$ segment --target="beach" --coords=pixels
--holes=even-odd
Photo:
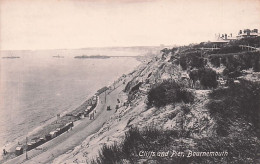
[[[35,149],[28,152],[28,161],[26,159],[25,153],[13,159],[6,162],[7,164],[20,163],[50,163],[54,159],[59,156],[71,150],[78,145],[89,136],[94,133],[98,131],[106,121],[112,116],[116,109],[116,105],[118,104],[117,99],[121,99],[119,94],[125,86],[122,81],[115,84],[115,89],[111,88],[111,90],[108,90],[107,93],[104,92],[98,96],[98,103],[95,109],[97,113],[96,113],[93,120],[88,119],[90,118],[85,118],[81,120],[75,122],[75,126],[69,131],[64,133],[50,141],[40,146]],[[108,105],[113,109],[109,111],[105,109]]]
[[[50,163],[52,160],[65,153],[68,152],[77,146],[89,136],[94,133],[98,131],[103,125],[113,114],[116,110],[116,105],[122,105],[124,100],[121,93],[124,88],[126,84],[126,79],[123,77],[121,77],[112,84],[109,89],[102,93],[98,95],[97,106],[92,110],[97,112],[94,114],[94,118],[95,119],[91,120],[87,117],[77,120],[73,119],[73,117],[69,117],[65,115],[59,119],[61,121],[55,121],[45,127],[30,137],[31,138],[38,138],[43,135],[59,126],[68,122],[73,121],[75,126],[70,130],[43,144],[32,150],[27,152],[28,158],[26,161],[26,154],[24,153],[21,155],[16,157],[12,156],[9,158],[14,158],[6,161],[6,162],[11,164],[16,163],[33,163],[37,162],[44,163]],[[91,98],[71,112],[75,114],[85,109],[89,105]],[[111,106],[111,110],[107,110],[107,106]],[[118,103],[118,100],[121,100],[121,103]],[[15,146],[10,149],[14,150]]]

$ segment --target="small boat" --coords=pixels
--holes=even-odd
[[[64,56],[57,55],[55,56],[52,57],[59,58],[64,58]]]
[[[21,58],[18,56],[6,56],[1,58],[5,59],[10,59]]]

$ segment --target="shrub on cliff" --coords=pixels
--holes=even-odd
[[[248,37],[250,38],[244,38],[231,42],[230,43],[230,44],[235,45],[249,45],[255,47],[260,47],[260,36],[256,37],[252,37],[254,38]]]
[[[254,61],[253,68],[254,72],[260,72],[260,55],[256,56],[256,59]]]
[[[228,45],[230,46],[223,47],[218,50],[215,50],[211,53],[214,54],[219,54],[234,53],[240,52],[243,50],[237,45]]]
[[[241,52],[243,53],[228,54],[212,55],[209,57],[211,64],[212,64],[216,67],[219,67],[221,63],[222,64],[226,67],[225,74],[226,76],[230,77],[234,75],[229,76],[231,75],[228,74],[231,73],[237,70],[238,71],[251,68],[256,72],[259,72],[260,70],[260,52]],[[238,74],[236,77],[239,76]]]
[[[193,102],[194,98],[194,95],[181,86],[179,84],[172,80],[168,80],[166,81],[162,81],[164,82],[158,84],[151,88],[151,89],[148,93],[148,106],[152,106],[153,105],[157,107],[166,106],[164,105],[171,104],[183,101],[184,103],[188,103]]]
[[[207,68],[202,69],[198,70],[201,71],[201,77],[200,81],[202,86],[206,87],[215,88],[217,87],[217,75],[215,71],[211,69]]]
[[[242,120],[246,122],[250,128],[249,130],[251,134],[255,134],[259,136],[260,133],[259,128],[260,128],[259,124],[259,120],[260,114],[259,116],[260,103],[259,98],[260,100],[260,84],[244,80],[241,80],[240,83],[235,83],[231,84],[228,88],[220,88],[214,91],[209,95],[211,99],[207,106],[208,106],[211,116],[216,119],[219,126],[218,131],[219,135],[227,135],[229,131],[229,125],[232,125],[239,120]]]
[[[122,163],[123,155],[121,151],[121,149],[119,145],[115,143],[111,145],[110,146],[106,145],[103,146],[99,152],[99,158],[95,160],[94,160],[90,163],[97,164],[107,164],[118,163]]]
[[[220,67],[220,57],[216,56],[213,56],[208,59],[210,59],[210,63],[214,66],[216,67]]]
[[[179,61],[180,65],[184,71],[185,70],[186,70],[188,66],[186,59],[186,57],[184,56],[180,56],[180,60]]]
[[[202,68],[200,69],[191,71],[189,75],[190,78],[193,82],[194,85],[196,81],[199,80],[201,85],[205,88],[216,88],[217,86],[217,73],[213,70],[210,68]]]
[[[194,51],[190,52],[186,52],[182,54],[181,53],[180,60],[180,64],[183,70],[185,70],[189,67],[194,68],[202,68],[206,65],[206,61],[202,56],[201,52],[197,51]]]
[[[132,128],[125,133],[125,138],[122,142],[117,144],[115,143],[111,146],[104,145],[100,152],[99,157],[91,162],[94,164],[131,163],[192,163],[196,164],[205,163],[257,163],[258,157],[258,148],[260,145],[258,141],[253,138],[245,137],[238,136],[233,138],[223,137],[215,137],[196,139],[188,139],[194,144],[190,144],[190,142],[180,142],[188,138],[179,131],[158,129],[149,127],[144,130],[140,130],[137,128]],[[213,156],[209,155],[201,156],[190,156],[187,151],[198,152],[215,152],[226,153],[222,156]],[[171,151],[178,151],[182,152],[185,151],[184,156],[180,157],[172,156],[173,152]],[[166,152],[169,151],[169,154],[166,156],[160,156],[159,152]]]

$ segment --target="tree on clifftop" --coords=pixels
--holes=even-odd
[[[193,82],[194,85],[196,81],[199,80],[201,85],[206,88],[216,88],[217,86],[217,73],[213,70],[209,68],[202,68],[198,69],[197,71],[197,69],[190,72],[189,76],[190,78]]]

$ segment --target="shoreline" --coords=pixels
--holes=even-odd
[[[6,163],[36,163],[40,161],[44,163],[48,163],[52,161],[61,155],[66,153],[72,150],[77,146],[81,144],[87,137],[93,134],[98,131],[109,118],[113,115],[116,110],[117,101],[119,94],[125,86],[121,84],[123,84],[123,80],[131,76],[130,75],[125,77],[122,76],[116,80],[113,84],[115,84],[116,88],[110,87],[110,94],[106,95],[103,91],[98,97],[97,105],[95,109],[97,112],[95,116],[95,119],[89,120],[89,118],[85,118],[75,122],[75,127],[74,125],[73,130],[69,130],[69,131],[64,133],[59,136],[28,152],[29,156],[29,160],[25,160],[25,153],[21,155],[11,159],[4,161],[0,161]],[[111,106],[112,110],[107,111],[106,108],[107,105]]]
[[[0,162],[6,162],[13,159],[17,157],[19,157],[15,155],[15,148],[20,145],[16,144],[21,142],[24,146],[26,136],[31,140],[29,141],[33,141],[32,139],[43,137],[50,132],[58,128],[55,126],[56,118],[58,117],[53,116],[52,118],[48,119],[42,124],[37,126],[25,135],[19,137],[14,141],[10,143],[5,144],[3,148],[4,148],[9,152],[7,156],[5,157],[1,156]],[[81,103],[81,104],[74,107],[71,107],[71,110],[67,110],[61,113],[61,117],[60,118],[64,125],[67,121],[68,122],[72,121],[76,123],[83,119],[77,119],[70,117],[69,117],[65,114],[71,114],[78,113],[86,108],[89,104],[93,97],[94,93],[97,93],[98,89],[87,96],[86,100]],[[131,69],[125,73],[114,78],[113,80],[109,80],[107,86],[104,86],[109,88],[110,92],[111,92],[115,89],[112,89],[115,84],[120,82],[126,76],[138,67],[141,63],[139,60],[140,64],[132,69]],[[60,122],[59,126],[62,124]],[[23,139],[21,141],[21,138],[25,138]],[[24,153],[20,155],[21,157]]]
[[[16,146],[18,142],[20,142],[19,138],[26,138],[26,136],[32,136],[39,132],[40,131],[45,127],[47,126],[56,120],[57,117],[55,116],[53,116],[43,121],[38,125],[27,133],[27,134],[22,135],[16,138],[12,142],[8,142],[1,147],[1,151],[3,149],[9,150],[7,149],[11,149],[11,148]],[[79,104],[81,105],[76,105],[72,107],[69,107],[72,109],[68,109],[64,111],[60,114],[61,116],[62,117],[78,108],[80,106],[90,99],[96,92],[93,92],[87,96],[86,100],[83,101]],[[2,156],[1,155],[0,160],[2,160]]]
[[[79,106],[70,111],[63,113],[63,117],[62,115],[58,121],[55,116],[49,119],[44,123],[41,125],[39,125],[33,129],[33,130],[22,136],[18,137],[15,141],[8,144],[7,143],[8,147],[6,145],[5,149],[6,149],[8,153],[6,157],[2,156],[0,162],[5,162],[9,160],[17,157],[15,154],[15,149],[17,146],[21,146],[24,147],[26,142],[26,138],[27,136],[29,140],[27,141],[34,141],[35,139],[44,138],[46,137],[44,136],[50,133],[50,132],[55,130],[59,127],[63,126],[67,123],[71,122],[76,122],[81,120],[82,119],[78,118],[67,117],[66,114],[72,113],[76,111],[83,110],[84,106],[86,108],[89,104],[89,103],[92,99],[93,95],[88,97],[90,97],[90,98],[86,100]],[[19,142],[22,145],[18,145]],[[48,141],[45,142],[48,143]]]

